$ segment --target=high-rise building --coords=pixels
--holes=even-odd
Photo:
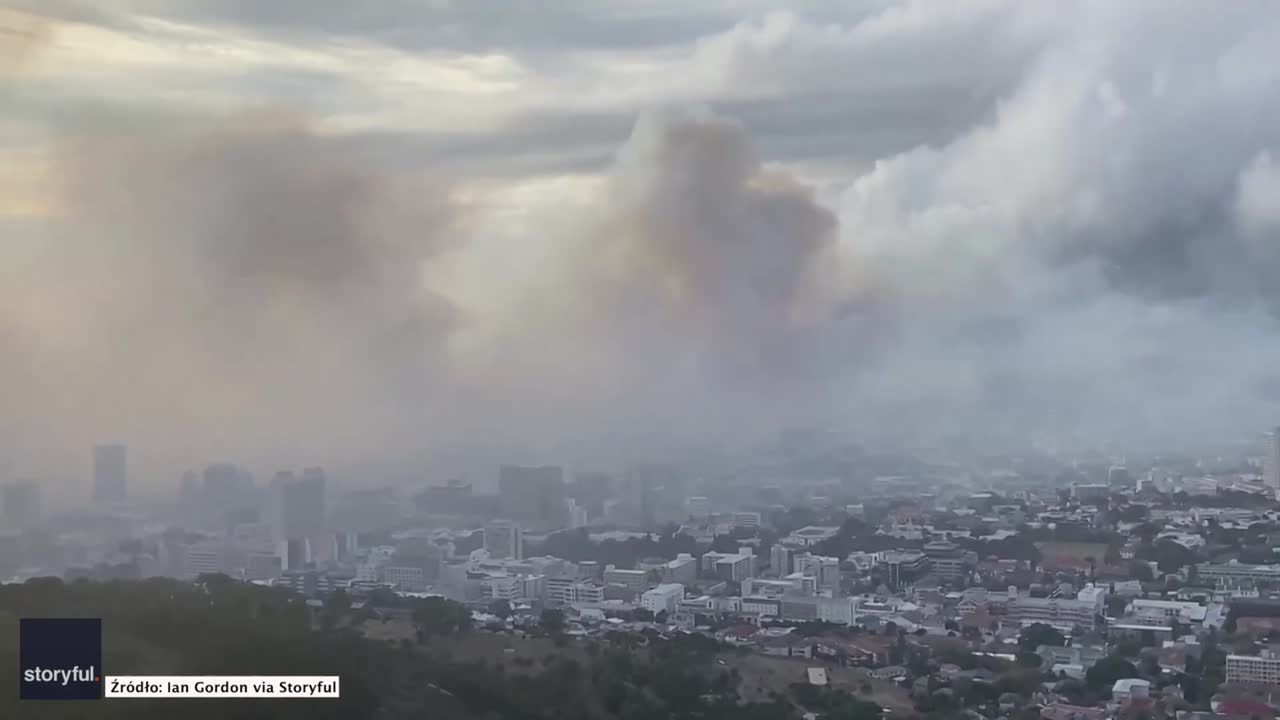
[[[1130,487],[1133,483],[1133,479],[1125,466],[1121,465],[1113,465],[1108,469],[1107,476],[1107,484],[1113,488],[1120,487]]]
[[[1264,458],[1263,479],[1265,484],[1274,490],[1280,491],[1280,426],[1267,434]]]
[[[793,559],[795,555],[795,551],[791,548],[780,543],[775,543],[772,547],[770,553],[770,562],[771,574],[777,577],[781,577],[790,574],[792,570]]]
[[[237,466],[225,463],[211,464],[203,471],[200,489],[200,505],[203,515],[202,522],[207,528],[224,531],[234,525],[237,520],[243,520],[240,514],[253,506],[253,494],[252,478]]]
[[[307,468],[300,477],[291,472],[281,472],[276,474],[271,486],[272,502],[272,525],[278,540],[290,542],[306,541],[322,535],[326,526],[325,503],[325,476],[321,468]],[[300,557],[291,552],[290,557]]]
[[[111,501],[124,500],[127,496],[127,447],[123,445],[100,445],[93,448],[93,496],[95,501]]]
[[[615,496],[615,486],[613,478],[609,474],[600,472],[579,472],[574,474],[573,482],[569,485],[569,493],[575,500],[578,506],[584,508],[589,520],[604,516],[604,503]]]
[[[428,486],[414,497],[414,502],[418,511],[422,513],[444,515],[465,515],[476,514],[480,508],[473,491],[472,484],[460,479],[452,479],[441,485]]]
[[[34,481],[16,481],[0,488],[0,510],[6,526],[19,528],[33,525],[39,521],[41,513],[41,503],[39,487]]]
[[[566,499],[566,503],[568,515],[568,528],[575,528],[584,527],[588,525],[588,513],[586,508],[580,505],[574,498],[571,497]]]
[[[505,465],[500,468],[499,488],[501,515],[517,523],[523,528],[533,532],[544,532],[565,528],[568,523],[568,510],[565,500],[564,470],[557,466],[532,467]]]
[[[490,558],[501,559],[512,559],[519,560],[523,559],[523,537],[521,527],[516,523],[504,520],[495,520],[485,525],[483,532],[484,549],[489,552]]]
[[[623,481],[622,498],[627,505],[631,522],[642,530],[651,530],[656,527],[659,496],[663,491],[666,474],[663,468],[646,466],[636,468],[627,473]]]

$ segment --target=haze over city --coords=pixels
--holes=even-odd
[[[1280,0],[540,0],[0,0],[0,676],[0,718],[172,720],[1280,720]]]
[[[261,469],[310,465],[412,473],[433,463],[543,462],[618,467],[688,449],[747,449],[793,427],[828,430],[865,447],[1194,453],[1226,443],[1255,442],[1280,419],[1280,335],[1275,314],[1280,272],[1280,123],[1280,16],[1272,3],[815,2],[793,12],[754,2],[563,3],[534,9],[493,2],[416,3],[8,0],[0,18],[4,117],[0,131],[0,451],[6,476],[37,478],[51,493],[87,491],[91,445],[127,443],[134,483],[170,489],[183,469],[225,459]]]

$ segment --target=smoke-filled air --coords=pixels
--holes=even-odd
[[[499,3],[334,2],[8,2],[0,25],[0,468],[44,478],[77,477],[94,442],[128,442],[140,467],[164,480],[215,457],[262,463],[410,466],[434,455],[612,464],[691,449],[745,447],[790,428],[828,428],[875,447],[1172,446],[1231,441],[1276,424],[1280,405],[1280,10],[1273,2],[839,2],[780,12],[757,3],[559,4],[538,14]],[[501,24],[485,20],[502,5],[513,15]]]

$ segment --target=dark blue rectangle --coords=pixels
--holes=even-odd
[[[25,700],[88,700],[102,698],[102,619],[68,618],[22,618],[20,622],[20,697]]]

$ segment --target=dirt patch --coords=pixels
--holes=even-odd
[[[807,667],[822,667],[826,669],[829,684],[832,688],[846,691],[861,699],[876,703],[898,715],[913,716],[915,712],[907,690],[897,687],[894,683],[870,678],[863,668],[845,667],[815,659],[769,657],[755,654],[720,653],[715,661],[736,669],[740,677],[739,691],[743,698],[750,701],[767,702],[773,693],[786,695],[792,683],[807,682]],[[863,691],[864,682],[870,686],[870,694]]]

